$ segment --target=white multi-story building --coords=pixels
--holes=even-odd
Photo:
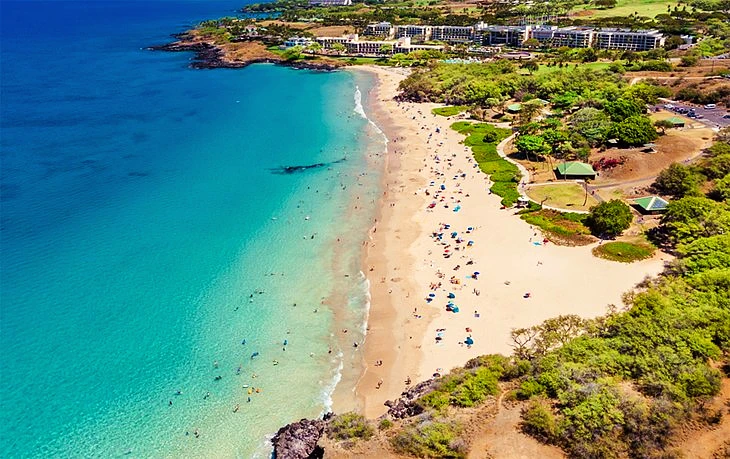
[[[381,37],[388,38],[392,36],[394,32],[393,25],[389,22],[379,22],[381,23],[368,24],[363,32],[363,35],[372,36],[377,36]]]
[[[450,43],[468,43],[474,40],[474,26],[433,26],[431,29],[431,40],[438,41],[442,41]]]
[[[312,6],[348,6],[352,5],[352,0],[309,0],[309,5]]]
[[[530,28],[529,26],[510,26],[488,25],[484,23],[480,23],[475,26],[475,42],[485,46],[502,45],[513,46],[517,47],[521,46],[523,42],[527,40]]]
[[[634,31],[622,29],[599,29],[594,32],[594,41],[593,46],[600,49],[644,51],[658,48],[664,46],[665,37],[657,30],[640,30]]]
[[[393,53],[404,53],[406,54],[415,51],[443,51],[444,47],[445,46],[437,45],[411,44],[411,37],[402,37],[397,40],[393,47]]]
[[[319,37],[315,38],[316,42],[322,45],[323,49],[331,49],[335,43],[339,43],[345,45],[349,42],[354,41],[358,41],[358,34],[353,34],[349,35],[345,35],[337,37]]]
[[[305,47],[312,43],[312,40],[308,38],[294,36],[285,41],[284,46],[287,48],[295,47],[296,46],[300,46]]]
[[[427,25],[403,25],[395,27],[395,38],[402,38],[406,37],[421,41],[427,41],[431,39],[431,33],[432,27]]]

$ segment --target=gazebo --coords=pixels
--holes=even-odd
[[[634,205],[638,208],[641,213],[646,214],[653,214],[663,212],[667,209],[668,202],[660,197],[656,196],[649,196],[645,197],[634,199]]]
[[[685,127],[685,120],[679,117],[674,116],[676,117],[671,117],[666,119],[666,121],[670,122],[675,128]]]
[[[591,165],[586,163],[575,161],[559,163],[555,169],[556,176],[559,178],[568,179],[578,179],[582,178],[595,179],[597,174]]]

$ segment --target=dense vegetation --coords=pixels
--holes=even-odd
[[[504,118],[507,100],[514,99],[521,103],[512,120],[520,134],[515,143],[516,148],[526,159],[539,160],[564,159],[587,159],[590,148],[611,142],[630,146],[646,144],[658,136],[655,126],[645,114],[647,104],[657,103],[658,97],[668,95],[668,89],[643,82],[629,86],[621,79],[621,74],[610,69],[598,70],[588,69],[558,70],[532,76],[522,75],[511,62],[500,61],[488,64],[434,64],[414,72],[400,84],[401,96],[403,100],[436,102],[471,106],[472,115],[485,120],[490,109],[496,118]]]

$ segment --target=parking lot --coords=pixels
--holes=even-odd
[[[654,107],[655,110],[661,109],[674,112],[702,123],[712,128],[722,128],[730,125],[730,111],[722,107],[712,108],[706,108],[694,104],[682,103],[671,101],[667,101]]]

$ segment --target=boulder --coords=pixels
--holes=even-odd
[[[399,398],[393,401],[386,401],[385,405],[389,407],[388,414],[392,419],[402,419],[418,415],[423,412],[423,408],[416,404],[416,400],[431,391],[435,384],[435,379],[430,379],[414,386],[403,392]]]
[[[303,419],[299,421],[283,427],[276,433],[272,440],[274,448],[274,459],[314,459],[323,457],[324,450],[317,444],[324,432],[326,424],[325,420],[313,420]]]

